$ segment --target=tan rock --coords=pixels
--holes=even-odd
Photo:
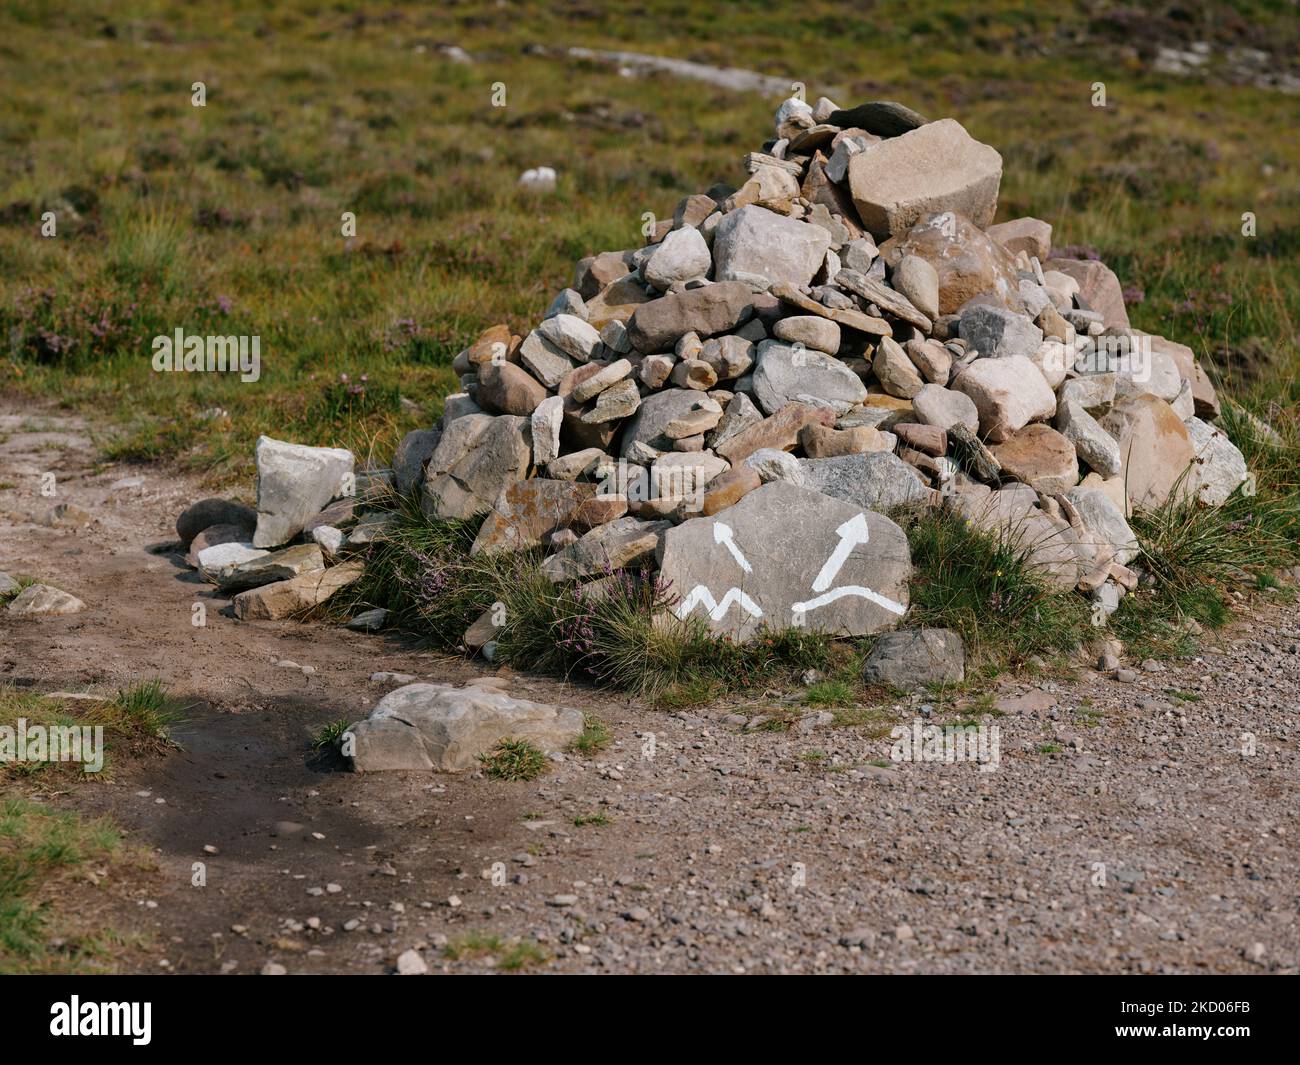
[[[322,603],[339,590],[360,578],[365,570],[361,562],[347,562],[326,569],[303,574],[288,580],[266,585],[240,593],[233,598],[232,605],[235,616],[242,620],[278,620],[302,613]]]
[[[1127,489],[1128,503],[1125,514],[1158,508],[1174,494],[1176,487],[1181,495],[1191,491],[1191,480],[1187,473],[1196,453],[1187,428],[1166,402],[1151,394],[1125,396],[1117,400],[1109,412],[1098,421],[1119,443],[1123,468],[1118,476]]]
[[[909,230],[881,245],[880,254],[892,270],[904,256],[915,255],[928,261],[936,270],[939,282],[939,312],[944,315],[955,313],[973,297],[989,294],[1001,305],[1009,309],[1017,309],[1019,281],[1013,256],[968,219],[957,213],[927,215]]]
[[[1047,222],[1031,217],[1026,216],[988,227],[987,232],[989,236],[1000,243],[1014,255],[1022,251],[1039,259],[1041,263],[1047,261],[1051,247],[1052,226]]]
[[[835,412],[826,408],[816,408],[803,403],[791,402],[782,407],[769,417],[740,431],[717,447],[717,453],[734,466],[738,465],[747,457],[761,448],[771,448],[790,452],[798,445],[800,432],[807,425],[817,423],[832,427],[835,422]]]
[[[1045,495],[1063,493],[1074,487],[1079,482],[1079,468],[1074,446],[1060,433],[1045,424],[1030,424],[1019,430],[1003,443],[992,445],[990,449],[1001,465],[1004,474],[1031,487]]]

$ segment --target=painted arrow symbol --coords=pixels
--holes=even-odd
[[[746,573],[752,573],[752,567],[735,543],[733,530],[723,522],[715,522],[713,526],[713,535],[715,544],[723,544],[731,554],[735,560]]]
[[[869,541],[869,530],[864,514],[859,513],[838,527],[836,532],[840,540],[830,557],[821,568],[812,586],[814,591],[823,592],[832,585],[854,548]]]

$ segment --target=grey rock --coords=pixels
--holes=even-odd
[[[214,497],[201,500],[186,508],[176,520],[176,530],[179,538],[186,546],[203,530],[216,525],[233,525],[247,528],[251,531],[257,525],[257,512],[247,505],[233,501]]]
[[[1244,456],[1223,431],[1193,416],[1185,424],[1197,455],[1189,474],[1193,490],[1201,501],[1210,506],[1221,506],[1247,478],[1249,473]]]
[[[85,604],[78,598],[57,588],[43,584],[33,584],[26,587],[7,603],[6,610],[9,615],[14,617],[59,616],[77,613],[85,609]]]
[[[716,633],[725,633],[742,640],[750,638],[764,625],[779,629],[794,626],[843,635],[862,635],[893,625],[906,611],[911,565],[906,536],[889,518],[804,488],[775,481],[749,492],[738,503],[712,516],[689,520],[664,534],[660,573],[680,600],[674,610],[679,618],[698,616]]]
[[[1119,444],[1081,405],[1071,400],[1059,401],[1054,425],[1074,446],[1079,458],[1102,477],[1107,478],[1117,475],[1123,467]]]
[[[393,467],[395,487],[400,494],[405,495],[417,490],[423,482],[425,465],[441,439],[442,431],[436,428],[428,430],[413,430],[405,435],[396,450],[393,460]]]
[[[807,286],[823,263],[830,244],[830,235],[820,227],[781,215],[754,204],[727,214],[717,226],[713,249],[717,281],[737,280],[752,275],[760,275],[771,284],[786,282],[796,286]]]
[[[600,343],[600,335],[597,329],[581,318],[571,314],[559,314],[554,317],[545,319],[538,327],[538,333],[562,352],[579,362],[587,362],[598,350]]]
[[[661,291],[667,290],[673,283],[706,276],[712,265],[712,257],[709,246],[702,234],[696,228],[685,226],[671,232],[657,245],[644,267],[644,279],[655,288]]]
[[[1139,555],[1139,542],[1120,509],[1110,497],[1101,489],[1078,486],[1065,493],[1065,497],[1074,507],[1084,527],[1080,539],[1092,552],[1096,565],[1104,565],[1111,560],[1126,565]]]
[[[264,548],[280,546],[302,532],[307,522],[331,500],[346,493],[346,478],[353,476],[355,461],[351,452],[343,449],[311,447],[289,443],[262,436],[256,443],[257,485],[257,521],[253,541],[254,546]]]
[[[979,430],[979,412],[973,400],[961,392],[948,389],[936,384],[927,384],[911,398],[916,419],[920,423],[948,429],[955,424],[965,425],[972,433]]]
[[[895,455],[885,452],[868,452],[822,459],[800,460],[806,476],[806,485],[829,496],[848,502],[862,509],[885,512],[901,506],[926,505],[934,499],[934,492],[925,486],[907,464]]]
[[[823,353],[793,346],[773,339],[758,345],[756,366],[753,374],[752,393],[760,408],[769,415],[803,395],[809,395],[828,402],[852,405],[862,402],[867,396],[867,389],[859,377],[840,361]]]
[[[934,684],[960,684],[964,679],[964,644],[959,634],[947,629],[924,628],[901,630],[880,634],[864,664],[863,677],[867,683],[882,683],[897,689],[907,691],[920,686]]]
[[[421,504],[424,513],[433,518],[469,518],[488,511],[503,488],[525,477],[531,460],[531,445],[528,420],[520,417],[477,414],[459,419],[446,428],[441,441],[428,462]]]
[[[413,770],[460,771],[477,767],[479,756],[487,754],[504,739],[528,740],[545,753],[558,752],[574,741],[584,728],[581,711],[512,698],[491,678],[458,689],[448,684],[411,684],[388,693],[366,719],[352,726],[354,742],[353,767],[356,771]]]
[[[1023,315],[987,304],[978,304],[962,311],[959,328],[961,339],[986,358],[1003,358],[1009,356],[1029,357],[1039,349],[1043,339],[1042,330]]]

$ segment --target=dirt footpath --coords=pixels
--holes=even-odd
[[[358,718],[394,685],[369,681],[376,670],[461,681],[483,673],[478,666],[381,637],[292,623],[243,623],[167,549],[177,512],[204,493],[193,480],[160,469],[101,466],[87,426],[56,409],[0,402],[0,570],[37,577],[85,600],[87,611],[67,618],[13,619],[0,610],[0,682],[28,688],[107,692],[157,675],[191,706],[175,735],[182,750],[129,762],[109,781],[81,784],[50,803],[109,815],[157,855],[157,869],[118,907],[121,924],[153,933],[138,968],[184,972],[391,972],[398,955],[415,948],[434,973],[520,966],[533,971],[656,972],[1296,972],[1300,963],[1296,908],[1297,708],[1300,703],[1300,607],[1265,601],[1248,624],[1212,638],[1202,656],[1121,683],[1085,672],[1076,681],[1009,683],[999,690],[999,766],[992,772],[970,763],[890,763],[890,739],[856,728],[747,732],[724,715],[758,715],[772,700],[673,714],[550,680],[508,672],[512,694],[577,706],[606,720],[614,743],[591,758],[569,755],[535,783],[508,784],[471,775],[349,774],[317,763],[310,738],[326,722]],[[68,502],[90,515],[88,525],[42,524],[51,507]],[[894,707],[895,724],[927,723],[918,699]],[[205,604],[206,626],[192,626],[193,603]],[[42,477],[52,472],[57,495],[41,496]],[[205,863],[206,886],[194,886],[194,862]]]

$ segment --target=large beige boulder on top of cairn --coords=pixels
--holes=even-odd
[[[1002,171],[1002,156],[993,148],[974,140],[956,120],[944,119],[870,146],[852,157],[848,171],[851,195],[864,225],[876,238],[887,238],[903,232],[929,213],[953,211],[964,215],[982,229],[993,223]]]

